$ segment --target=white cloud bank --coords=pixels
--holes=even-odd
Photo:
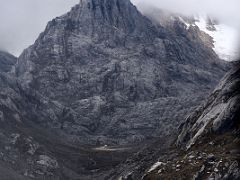
[[[131,0],[133,4],[137,6],[143,11],[146,6],[152,6],[156,8],[166,9],[167,10],[188,15],[196,14],[198,13],[211,15],[219,19],[223,22],[227,24],[235,27],[240,29],[240,13],[239,9],[240,5],[240,0]]]

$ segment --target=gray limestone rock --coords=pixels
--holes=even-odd
[[[42,118],[38,122],[43,126],[47,126],[67,135],[70,139],[84,143],[97,144],[126,144],[138,142],[148,138],[171,134],[189,111],[201,101],[221,77],[226,69],[224,64],[211,49],[207,47],[201,39],[196,39],[198,30],[188,31],[181,21],[175,21],[171,27],[165,27],[156,24],[143,15],[127,0],[83,0],[69,12],[62,16],[56,18],[49,22],[45,30],[31,47],[25,50],[19,58],[16,67],[16,73],[24,93],[40,102]]]

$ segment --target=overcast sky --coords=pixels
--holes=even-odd
[[[21,53],[23,49],[34,43],[34,41],[38,36],[44,29],[48,21],[69,11],[71,7],[78,3],[80,0],[0,0],[0,49],[4,49],[16,55],[17,56]],[[183,13],[187,14],[198,13],[206,13],[215,15],[226,23],[236,27],[240,27],[240,13],[239,9],[240,5],[240,0],[130,0],[143,11],[145,6],[152,6],[170,10],[171,11]]]
[[[5,50],[17,56],[26,48],[30,45],[34,43],[39,34],[43,31],[48,21],[69,11],[71,7],[78,3],[80,0],[0,0],[0,49]]]

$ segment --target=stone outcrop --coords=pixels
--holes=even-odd
[[[240,67],[238,62],[236,67],[228,73],[214,91],[202,106],[198,107],[197,110],[190,114],[186,121],[180,127],[180,133],[177,143],[180,144],[185,143],[189,147],[193,145],[200,137],[205,135],[210,132],[217,133],[225,133],[229,131],[233,131],[234,128],[238,128],[240,107],[239,100],[240,102]]]
[[[170,179],[174,176],[177,179],[192,179],[196,180],[201,179],[213,179],[217,180],[224,179],[229,179],[236,180],[240,178],[240,172],[239,159],[240,155],[239,146],[240,144],[239,129],[240,98],[240,69],[239,62],[234,63],[234,67],[221,81],[217,87],[201,106],[198,107],[186,120],[180,127],[180,131],[176,143],[177,146],[173,146],[162,151],[155,151],[155,159],[153,154],[151,159],[153,163],[147,169],[143,161],[137,162],[142,165],[134,166],[135,170],[131,172],[133,179],[139,179],[141,176],[143,180]],[[140,169],[145,167],[145,173]],[[156,161],[156,156],[158,157],[158,161]]]

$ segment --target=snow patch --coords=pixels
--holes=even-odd
[[[192,24],[190,24],[187,22],[181,17],[179,17],[180,21],[186,25],[186,29],[189,29],[191,25]]]
[[[215,25],[216,30],[214,31],[207,29],[207,18],[203,16],[200,16],[195,23],[200,29],[212,37],[214,41],[214,48],[213,48],[216,53],[222,59],[227,61],[231,61],[236,60],[236,59],[238,56],[238,46],[239,34],[237,30],[237,29],[234,28],[224,24],[221,24]]]

